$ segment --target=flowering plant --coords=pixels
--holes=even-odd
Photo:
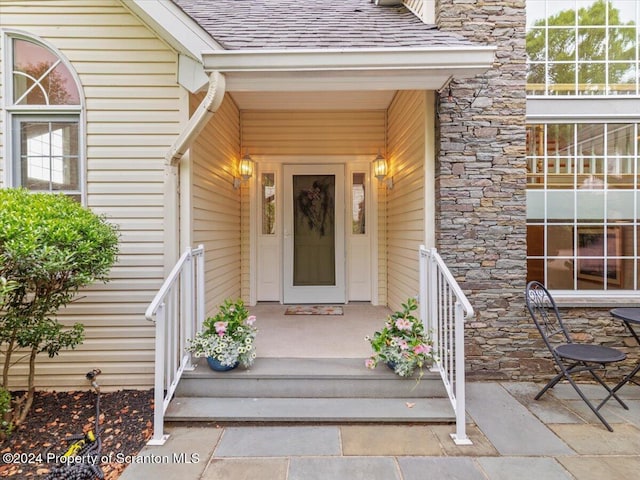
[[[250,367],[256,356],[254,342],[258,331],[254,325],[256,317],[249,314],[242,300],[238,299],[234,302],[227,299],[220,307],[218,313],[213,317],[208,317],[203,323],[203,330],[197,333],[194,339],[190,339],[187,350],[194,353],[197,357],[213,357],[225,366],[233,366],[239,363],[246,367]]]
[[[374,369],[380,361],[384,362],[400,376],[411,376],[418,368],[422,377],[422,368],[434,361],[433,343],[430,337],[425,331],[423,323],[412,314],[417,308],[417,301],[411,298],[402,304],[402,310],[388,316],[384,328],[374,333],[373,337],[365,337],[371,344],[374,354],[364,362],[368,368]]]

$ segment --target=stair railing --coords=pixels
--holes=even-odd
[[[186,349],[188,339],[193,337],[204,321],[204,247],[200,244],[196,249],[187,248],[169,274],[145,313],[146,319],[155,322],[155,368],[154,391],[154,430],[149,445],[163,445],[169,436],[164,434],[164,415],[184,370],[192,370],[191,355]]]
[[[419,299],[421,319],[433,337],[433,347],[435,351],[435,369],[440,373],[456,416],[456,433],[450,434],[456,445],[472,445],[466,433],[465,412],[465,365],[464,342],[464,321],[473,315],[473,308],[446,265],[435,248],[427,249],[422,245],[419,250],[420,272],[420,288]]]

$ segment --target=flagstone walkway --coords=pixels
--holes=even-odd
[[[420,480],[427,478],[441,478],[467,480],[569,480],[635,479],[640,469],[640,386],[626,385],[621,392],[631,410],[625,411],[613,401],[603,407],[603,413],[616,431],[608,432],[568,385],[558,385],[538,402],[532,399],[541,386],[531,383],[472,382],[467,384],[467,430],[473,446],[456,446],[448,435],[456,430],[454,425],[328,425],[272,426],[268,425],[198,426],[168,426],[167,431],[172,435],[162,447],[146,447],[119,478],[126,480],[154,478],[182,480]],[[583,390],[590,399],[603,398],[600,386],[585,385]]]

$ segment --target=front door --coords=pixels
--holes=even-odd
[[[344,165],[284,165],[284,227],[283,276],[284,282],[283,297],[284,303],[344,303],[346,299],[345,289],[344,194]]]

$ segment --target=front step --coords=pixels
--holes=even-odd
[[[377,422],[446,423],[456,421],[449,399],[444,398],[407,399],[393,398],[243,398],[221,397],[217,398],[199,397],[176,397],[171,403],[164,418],[168,421],[267,422]]]
[[[165,416],[166,421],[271,422],[455,422],[455,416],[439,374],[426,371],[420,381],[399,377],[383,365],[372,371],[365,368],[362,359],[347,359],[261,358],[248,370],[240,368],[226,372],[213,372],[202,359],[194,371],[185,372]]]

